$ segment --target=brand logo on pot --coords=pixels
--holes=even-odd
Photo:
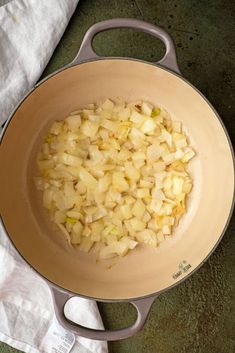
[[[181,262],[180,263],[178,267],[179,268],[177,272],[176,272],[171,276],[175,279],[176,279],[184,273],[186,273],[191,267],[191,265],[185,260],[184,260]]]

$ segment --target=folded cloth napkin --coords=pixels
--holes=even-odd
[[[4,0],[8,3],[0,8],[0,126],[9,116],[15,106],[28,90],[35,84],[49,60],[65,29],[76,7],[78,0],[12,0],[11,2]]]
[[[22,260],[8,239],[3,228],[0,223],[0,340],[16,348],[28,353],[66,353],[70,352],[77,353],[107,353],[107,343],[95,341],[77,337],[60,326],[55,317],[51,295],[48,285]],[[69,20],[79,0],[12,0],[0,8],[0,125],[5,121],[17,103],[39,78],[53,51],[64,31]],[[103,326],[96,303],[82,298],[73,298],[66,304],[66,315],[72,320],[89,327],[98,328],[103,328]]]
[[[1,224],[0,225],[0,340],[16,348],[28,353],[90,353],[107,353],[107,343],[89,340],[81,337],[76,337],[71,333],[63,329],[58,323],[55,317],[50,289],[44,280],[39,277],[20,257],[9,241]],[[89,327],[98,328],[103,328],[96,302],[80,298],[74,297],[66,304],[66,315],[72,320]]]

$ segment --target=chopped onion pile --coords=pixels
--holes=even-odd
[[[128,251],[133,249],[140,243],[155,247],[172,234],[173,227],[177,225],[180,218],[186,210],[186,196],[190,193],[192,186],[192,180],[187,170],[188,162],[196,154],[189,145],[185,134],[179,121],[172,121],[168,113],[164,110],[143,101],[134,102],[128,104],[119,98],[114,101],[108,99],[100,105],[90,104],[84,109],[73,112],[66,119],[53,123],[38,155],[38,165],[41,176],[36,178],[36,187],[43,191],[43,204],[50,212],[54,221],[65,235],[68,242],[83,251],[88,252],[94,246],[99,253],[99,258],[107,258],[119,255],[124,256]]]

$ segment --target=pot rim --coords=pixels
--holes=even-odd
[[[99,58],[85,60],[78,63],[71,63],[53,72],[41,80],[30,89],[19,102],[14,109],[7,120],[0,135],[0,145],[4,137],[5,132],[10,125],[10,123],[18,109],[31,94],[42,84],[54,76],[72,67],[92,62],[112,60],[128,60],[154,66],[174,75],[185,82],[199,94],[214,112],[215,116],[223,129],[227,139],[232,157],[233,163],[233,174],[235,177],[235,156],[231,140],[227,130],[221,118],[216,110],[207,98],[191,83],[185,78],[178,73],[163,66],[152,62],[148,62],[144,60],[126,57],[97,57]],[[29,263],[27,259],[22,255],[15,245],[5,226],[2,216],[0,214],[0,221],[2,226],[6,233],[9,240],[23,261],[28,264],[30,268],[46,281],[49,287],[54,287],[60,291],[68,293],[73,296],[78,296],[85,299],[94,300],[98,302],[128,302],[141,299],[156,297],[182,283],[202,267],[202,266],[209,258],[216,249],[221,241],[228,227],[233,213],[235,202],[235,179],[234,177],[233,196],[230,210],[222,232],[214,246],[203,260],[189,273],[182,278],[171,285],[159,291],[137,297],[128,298],[108,299],[97,298],[79,294],[58,285],[48,279]]]

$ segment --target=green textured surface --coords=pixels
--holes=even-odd
[[[177,50],[179,65],[184,76],[205,94],[220,114],[229,132],[233,143],[235,139],[235,110],[234,106],[235,64],[235,24],[234,20],[235,12],[235,2],[218,0],[193,0],[164,1],[144,0],[133,1],[127,0],[111,1],[105,0],[81,0],[73,17],[45,72],[44,76],[70,62],[75,55],[78,49],[86,29],[92,24],[101,20],[116,17],[132,17],[142,19],[161,26],[167,29],[174,39]],[[143,331],[133,338],[109,344],[110,353],[231,353],[235,352],[235,322],[234,318],[235,300],[234,296],[235,288],[234,272],[235,260],[235,243],[234,239],[235,221],[234,217],[221,243],[209,260],[200,270],[184,283],[159,297],[154,303],[148,320]],[[98,53],[105,55],[129,56],[154,61],[160,58],[163,52],[163,47],[158,41],[146,35],[128,30],[116,30],[99,35],[95,40],[95,46]],[[135,316],[134,309],[127,304],[106,304],[100,306],[106,328],[122,327],[131,322]],[[17,351],[0,343],[0,353],[12,353]],[[210,213],[213,221],[213,205]]]

